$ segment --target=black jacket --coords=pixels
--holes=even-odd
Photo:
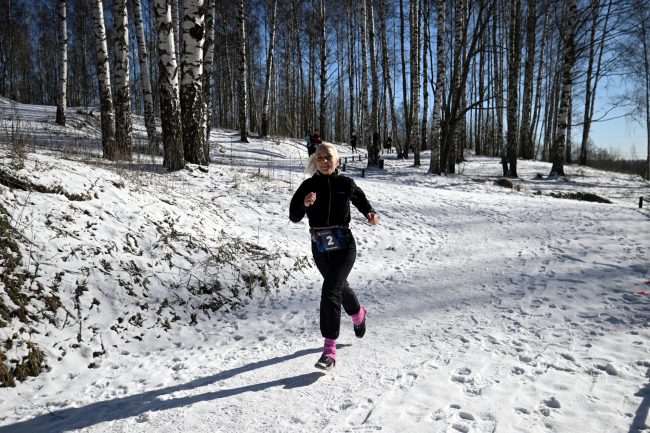
[[[369,213],[375,213],[364,193],[352,179],[337,173],[330,175],[325,175],[318,173],[304,181],[293,195],[290,205],[289,216],[291,221],[298,222],[307,214],[310,227],[348,226],[351,220],[350,211],[350,201],[366,218]],[[317,192],[316,201],[309,207],[304,207],[304,197],[311,192]]]

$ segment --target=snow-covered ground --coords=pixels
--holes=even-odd
[[[437,432],[460,433],[553,432],[627,433],[647,430],[650,401],[650,299],[650,211],[637,208],[640,195],[650,201],[650,185],[637,177],[568,166],[568,180],[535,179],[536,173],[549,174],[548,163],[519,161],[519,191],[494,184],[502,168],[496,159],[470,156],[455,176],[427,176],[425,168],[385,154],[385,169],[360,174],[365,162],[352,162],[348,146],[339,147],[347,169],[382,217],[379,226],[370,226],[355,210],[352,225],[358,245],[358,260],[348,280],[368,310],[366,337],[355,339],[350,318],[343,317],[336,368],[326,373],[313,368],[323,345],[317,325],[321,278],[311,262],[306,221],[295,225],[288,220],[288,202],[302,179],[306,153],[300,140],[272,139],[239,143],[237,133],[213,131],[213,162],[207,173],[196,168],[167,175],[83,156],[63,158],[41,151],[28,153],[23,170],[11,169],[7,147],[0,148],[2,168],[24,179],[88,196],[89,200],[73,201],[60,194],[21,191],[0,186],[0,201],[26,241],[22,245],[24,264],[47,289],[56,286],[63,305],[52,323],[33,324],[32,338],[46,351],[48,369],[38,376],[0,390],[0,433],[115,432]],[[270,264],[264,271],[279,284],[265,294],[258,290],[240,309],[199,310],[191,288],[211,277],[231,282],[237,272],[260,272],[259,261]],[[213,258],[215,250],[227,244],[236,252],[237,242],[261,247],[263,256]],[[551,192],[590,192],[613,201],[607,204],[550,197]],[[18,326],[16,320],[0,330],[4,341]],[[198,315],[193,325],[187,320],[192,310]],[[55,285],[56,272],[65,272]]]

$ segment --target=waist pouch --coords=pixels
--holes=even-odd
[[[348,248],[348,242],[346,239],[346,233],[350,230],[346,227],[333,226],[329,227],[314,228],[310,229],[312,236],[312,241],[316,243],[317,249],[320,252],[326,252],[335,251]]]

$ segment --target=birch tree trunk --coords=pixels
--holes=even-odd
[[[510,6],[510,26],[508,77],[508,85],[507,120],[508,124],[507,137],[507,157],[509,165],[507,176],[515,178],[518,177],[517,172],[518,142],[518,114],[519,100],[518,96],[521,56],[521,26],[522,4],[521,0],[513,0]]]
[[[420,161],[419,122],[420,100],[420,70],[419,59],[420,35],[419,30],[420,26],[419,21],[419,4],[418,0],[412,0],[410,6],[410,20],[411,24],[410,35],[410,63],[411,99],[409,116],[411,120],[411,130],[410,143],[413,147],[414,151],[414,166],[419,167],[421,163]]]
[[[179,1],[183,0],[169,0],[171,3],[172,22],[174,42],[174,46],[176,49],[176,64],[179,65],[181,64],[181,56],[182,52],[181,39],[180,37],[182,29],[179,21],[180,17],[179,6]]]
[[[453,65],[450,98],[449,119],[447,120],[446,131],[443,137],[442,154],[441,162],[444,168],[447,173],[455,173],[456,160],[457,156],[456,149],[459,139],[459,127],[461,112],[461,102],[464,93],[463,89],[465,85],[463,77],[463,35],[466,31],[464,16],[465,4],[465,0],[457,0],[454,5],[454,42]]]
[[[273,73],[274,61],[274,49],[276,25],[277,7],[277,0],[272,0],[270,11],[270,22],[269,45],[267,53],[265,83],[263,97],[262,117],[261,134],[262,138],[268,136],[269,129],[271,82]]]
[[[503,50],[499,48],[495,48],[496,50],[494,57],[494,82],[496,106],[496,117],[497,121],[496,132],[496,144],[501,160],[503,176],[507,176],[508,172],[508,166],[506,154],[505,144],[503,136],[504,123],[503,118],[503,108],[504,104],[503,97],[503,84],[504,80],[503,63]],[[501,47],[502,45],[498,31],[501,11],[497,9],[494,16],[493,43],[495,47]]]
[[[212,82],[215,38],[214,40],[215,26],[215,0],[206,0],[205,4],[206,10],[205,20],[206,30],[206,35],[203,50],[203,74],[202,81],[204,109],[205,136],[204,143],[205,148],[204,153],[209,156],[209,142],[212,119],[213,106],[212,93]]]
[[[437,0],[437,35],[436,40],[437,62],[437,68],[436,87],[434,97],[434,102],[432,124],[432,134],[433,138],[431,156],[429,170],[429,174],[441,174],[441,162],[440,158],[441,150],[441,129],[442,97],[446,80],[446,63],[444,47],[446,28],[446,0]]]
[[[320,86],[319,109],[319,127],[321,138],[324,139],[329,136],[326,123],[327,107],[327,70],[327,38],[326,25],[325,4],[324,0],[320,0],[320,49]]]
[[[157,153],[158,149],[154,112],[154,107],[149,68],[149,58],[142,19],[141,0],[133,0],[133,8],[136,31],[142,84],[144,103],[144,115],[145,125],[149,142],[149,153],[153,155]]]
[[[366,33],[367,35],[367,5],[365,1],[363,1],[362,9],[361,30],[362,69],[361,88],[361,122],[362,132],[361,136],[363,145],[369,150],[371,144],[370,137],[369,119],[370,119],[368,103],[368,68],[367,53],[368,51]]]
[[[181,83],[181,112],[184,155],[186,162],[202,165],[209,165],[209,155],[205,152],[206,127],[205,122],[202,83],[203,73],[203,46],[205,37],[204,0],[187,0],[184,5],[183,32],[183,49],[181,69],[182,76]]]
[[[368,14],[368,45],[370,58],[372,94],[371,107],[371,131],[372,141],[368,151],[368,166],[377,166],[379,163],[380,143],[379,122],[379,101],[381,97],[379,89],[379,84],[377,60],[375,46],[374,6],[372,0],[366,0],[366,6]]]
[[[114,7],[115,31],[116,32],[115,43],[115,95],[114,100],[115,104],[116,126],[116,158],[120,160],[131,160],[132,140],[131,99],[130,84],[129,43],[127,0],[115,0]]]
[[[390,136],[397,149],[401,148],[399,141],[397,118],[395,108],[393,90],[391,76],[391,67],[388,54],[388,49],[386,15],[386,0],[381,0],[379,12],[380,16],[380,30],[382,42],[382,67],[384,80],[388,91],[388,103],[390,108],[391,128]]]
[[[420,150],[427,150],[428,111],[429,111],[428,105],[429,101],[428,84],[429,79],[428,74],[428,66],[427,59],[430,47],[429,23],[430,9],[430,5],[428,1],[422,1],[423,30],[422,68],[422,79],[423,105],[421,121],[421,131]],[[418,156],[418,166],[419,164],[419,154]]]
[[[569,102],[573,81],[572,72],[575,59],[575,46],[574,37],[577,18],[577,0],[569,0],[568,11],[564,27],[565,33],[565,38],[564,57],[562,65],[562,84],[559,109],[557,113],[557,130],[555,135],[551,152],[551,159],[552,165],[550,176],[555,177],[564,176],[564,164],[565,150],[566,132],[568,121]]]
[[[404,16],[403,7],[403,0],[399,0],[400,18],[400,33],[402,76],[402,90],[404,110],[405,131],[406,135],[404,144],[401,149],[397,149],[399,158],[408,158],[409,148],[411,145],[411,122],[410,115],[411,111],[409,109],[407,86],[407,80],[405,50]]]
[[[92,8],[93,14],[93,29],[95,44],[97,72],[98,76],[100,91],[100,119],[102,135],[102,145],[103,157],[109,160],[115,160],[115,120],[111,87],[108,52],[102,0],[93,0]]]
[[[520,155],[526,159],[532,159],[534,154],[531,131],[532,127],[531,121],[532,113],[535,56],[537,17],[537,0],[528,0],[528,13],[526,23],[526,58],[524,68],[524,77],[523,94],[522,113],[520,139]]]
[[[348,69],[349,95],[349,109],[350,139],[357,129],[357,125],[355,125],[355,77],[355,36],[356,32],[355,28],[357,13],[355,0],[348,0],[347,6],[349,18],[348,23],[349,40],[348,45],[348,61],[349,65]]]
[[[540,48],[539,53],[539,60],[535,88],[535,102],[533,110],[533,118],[531,122],[531,126],[529,142],[531,149],[532,159],[537,159],[536,132],[538,129],[541,116],[541,112],[542,106],[541,102],[543,93],[542,89],[543,73],[545,66],[545,59],[547,48],[548,20],[548,8],[545,8],[543,15],[544,17],[542,26],[543,28]]]
[[[66,119],[67,85],[67,53],[68,49],[67,30],[67,0],[58,0],[58,7],[59,29],[59,85],[57,102],[56,123],[65,127]]]
[[[565,158],[565,162],[572,165],[572,130],[573,124],[572,120],[573,106],[573,93],[571,92],[568,98],[567,124],[566,131]]]
[[[176,51],[174,43],[174,28],[172,20],[172,7],[170,0],[155,0],[154,9],[156,17],[158,40],[158,50],[160,77],[159,82],[160,105],[162,132],[163,153],[164,157],[163,162],[166,169],[173,171],[182,169],[185,165],[183,150],[178,75],[178,67],[176,61]]]
[[[238,5],[238,13],[239,41],[240,45],[239,50],[239,74],[238,78],[239,86],[239,117],[240,139],[243,142],[248,142],[248,119],[247,112],[248,108],[247,91],[247,72],[246,49],[246,25],[245,27],[246,18],[244,6],[244,0],[239,0]]]

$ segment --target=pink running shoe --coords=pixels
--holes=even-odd
[[[336,340],[326,338],[324,343],[324,347],[323,352],[320,358],[315,365],[316,368],[319,368],[324,370],[328,370],[334,367],[336,363]]]
[[[354,326],[354,330],[356,337],[361,338],[365,335],[366,329],[365,322],[367,311],[365,307],[361,305],[359,312],[352,316],[352,321]]]

